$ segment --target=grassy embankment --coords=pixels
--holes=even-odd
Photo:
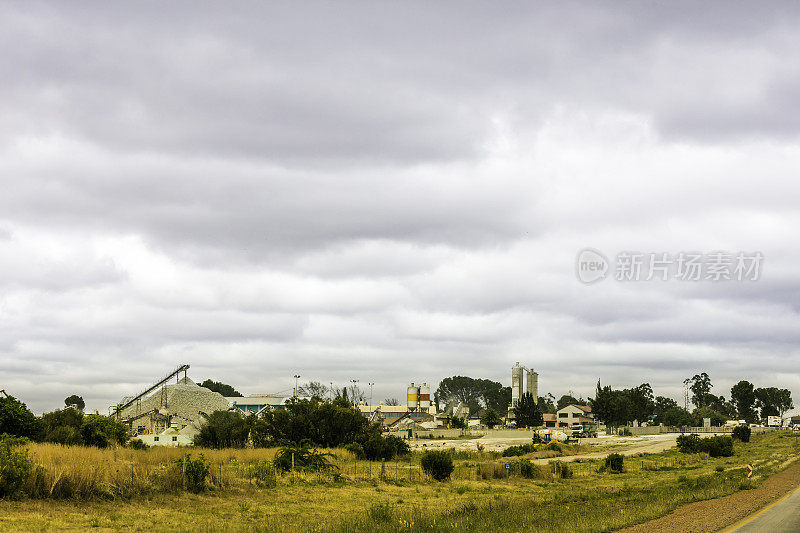
[[[140,492],[129,490],[132,498],[107,501],[96,495],[90,501],[25,499],[18,502],[0,502],[0,529],[85,529],[91,527],[143,530],[165,527],[181,531],[197,530],[248,531],[468,531],[487,528],[503,531],[548,530],[558,524],[571,531],[607,531],[657,517],[688,501],[718,497],[748,487],[743,468],[749,462],[756,464],[757,480],[780,469],[798,454],[795,439],[769,434],[755,436],[750,444],[737,443],[735,457],[714,459],[672,451],[626,459],[626,471],[620,474],[598,473],[599,461],[588,461],[570,465],[573,476],[563,480],[548,467],[536,469],[534,480],[519,477],[516,467],[507,481],[502,463],[516,464],[517,458],[497,459],[496,454],[460,453],[455,456],[461,477],[446,483],[431,482],[414,475],[418,455],[407,462],[387,463],[381,476],[381,464],[354,461],[347,452],[337,451],[335,460],[342,469],[341,477],[296,474],[277,478],[275,488],[257,488],[248,472],[251,463],[270,459],[276,450],[203,451],[212,466],[211,491],[200,495],[186,494],[174,485],[154,491],[152,475],[183,455],[179,449],[125,450],[103,450],[31,445],[30,456],[47,471],[58,472],[52,477],[84,479],[85,486],[105,487],[105,497],[110,497],[109,486],[141,485]]]

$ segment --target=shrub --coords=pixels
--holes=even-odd
[[[42,423],[27,407],[24,403],[11,396],[0,397],[0,427],[3,433],[7,433],[13,436],[24,437],[35,439],[39,439],[42,429]]]
[[[441,451],[428,451],[423,454],[420,463],[423,470],[434,479],[438,481],[443,481],[449,479],[454,469],[452,458],[448,453]]]
[[[141,440],[137,438],[133,438],[128,442],[127,447],[136,450],[146,450],[150,447]]]
[[[83,418],[81,429],[81,436],[84,444],[88,446],[95,446],[103,449],[111,444],[117,444],[124,445],[128,438],[127,429],[122,423],[111,417],[102,415],[88,415]]]
[[[612,453],[605,458],[605,462],[604,466],[605,470],[615,473],[621,473],[624,468],[624,456],[616,453]]]
[[[344,449],[348,451],[354,455],[358,459],[365,459],[365,453],[364,449],[362,445],[354,442],[344,446]]]
[[[691,434],[687,435],[682,435],[678,436],[676,441],[677,445],[677,449],[682,453],[697,453],[701,450],[701,446],[700,437],[696,434]]]
[[[25,450],[15,451],[16,444],[15,439],[2,439],[0,442],[0,498],[15,498],[32,473],[33,469],[33,465],[29,458]]]
[[[522,445],[516,446],[511,446],[502,452],[502,456],[505,457],[521,456],[534,451],[533,445],[529,444]]]
[[[258,486],[264,488],[274,488],[277,484],[277,472],[274,465],[266,461],[257,461],[251,465],[250,470],[252,476]]]
[[[560,461],[552,461],[550,464],[553,475],[557,478],[567,479],[572,477],[573,473],[568,464],[564,462]]]
[[[525,459],[519,460],[519,472],[521,476],[525,478],[530,479],[538,477],[538,467],[531,462],[532,461]]]
[[[279,470],[286,472],[292,470],[292,459],[294,456],[294,469],[299,470],[314,471],[329,470],[335,468],[327,459],[333,455],[329,453],[323,453],[316,450],[310,449],[304,446],[298,447],[285,447],[278,451],[273,461],[274,466]]]
[[[707,452],[712,457],[729,457],[733,455],[733,439],[728,436],[716,436],[705,439],[702,439],[703,445],[703,451]]]
[[[632,436],[632,433],[629,427],[623,427],[619,434],[621,436]]]
[[[537,431],[533,436],[532,441],[533,444],[538,444],[542,442],[542,438]]]
[[[394,435],[382,436],[373,432],[368,439],[362,443],[364,457],[372,461],[383,460],[390,460],[399,455],[406,455],[410,453],[410,449],[407,443],[402,439]]]
[[[81,445],[83,442],[80,430],[71,426],[60,426],[55,428],[46,435],[45,441],[63,445]]]
[[[245,446],[250,432],[250,424],[252,420],[232,411],[213,411],[202,425],[199,432],[193,439],[194,445],[210,448],[241,448]]]
[[[745,443],[750,441],[751,433],[751,428],[745,425],[739,425],[741,426],[736,426],[733,430],[732,434],[732,438],[737,439],[740,441]]]
[[[182,458],[175,460],[175,464],[183,470],[186,489],[194,493],[200,493],[206,489],[206,479],[210,473],[210,466],[205,460],[202,454],[196,459],[192,459],[191,454],[187,454]]]
[[[678,450],[683,453],[695,453],[704,452],[713,457],[729,457],[733,455],[733,439],[728,436],[716,436],[701,439],[697,434],[682,435],[677,438],[677,442]]]

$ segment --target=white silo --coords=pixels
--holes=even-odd
[[[416,410],[419,404],[418,397],[419,399],[419,387],[415,387],[413,381],[407,389],[407,405],[409,410]]]
[[[427,383],[423,383],[419,388],[419,397],[418,395],[419,402],[419,406],[422,410],[426,410],[430,408],[431,404],[430,393],[430,388]]]

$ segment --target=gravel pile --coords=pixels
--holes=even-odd
[[[160,409],[162,414],[175,415],[192,422],[198,422],[203,419],[199,412],[209,414],[218,410],[229,410],[230,404],[221,394],[197,385],[190,380],[186,379],[177,384],[166,385],[166,407],[163,407],[162,398],[162,389],[160,388],[148,397],[141,400],[139,408],[135,405],[124,410],[122,414],[123,418],[147,412],[153,409]]]

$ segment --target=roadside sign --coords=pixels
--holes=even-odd
[[[505,464],[505,469],[509,470],[511,469],[511,465],[508,463]]]
[[[752,477],[753,471],[753,467],[752,463],[747,465],[747,475],[748,479],[751,479]]]

